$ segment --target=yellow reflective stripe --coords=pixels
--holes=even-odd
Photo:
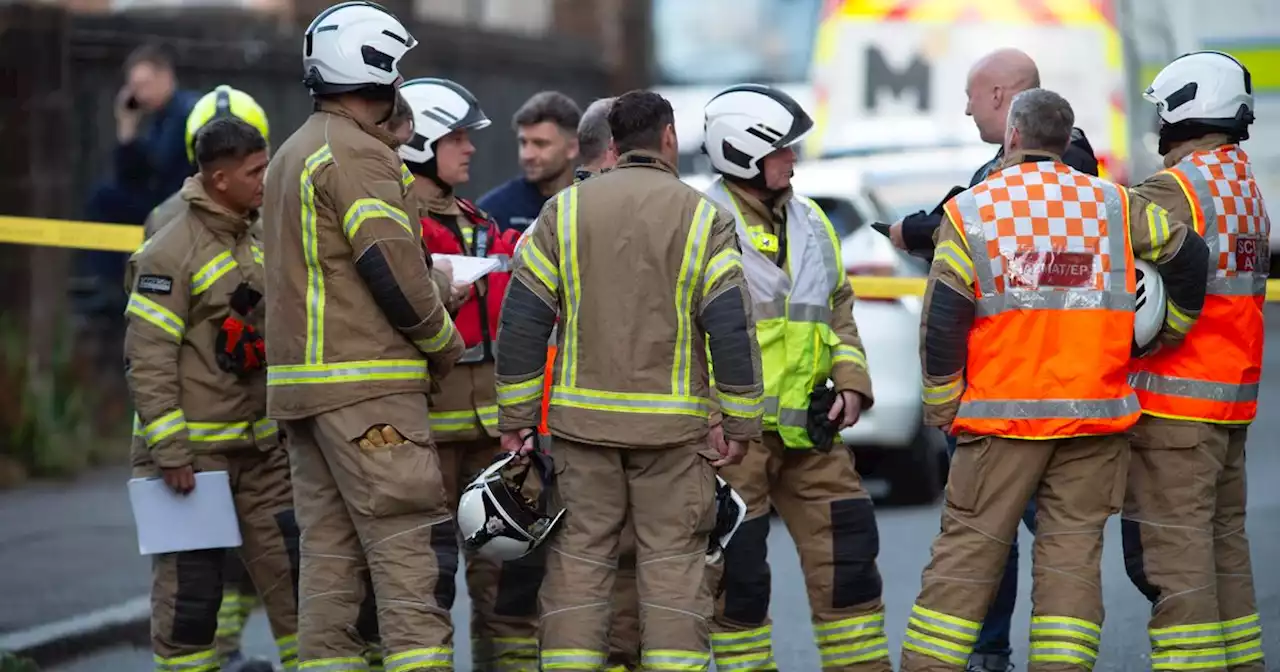
[[[1171,300],[1167,300],[1166,305],[1167,309],[1166,314],[1166,324],[1172,329],[1184,334],[1191,328],[1192,324],[1191,318],[1178,308]]]
[[[759,652],[746,654],[726,655],[715,653],[715,663],[717,671],[730,672],[746,671],[753,672],[774,671],[779,670],[773,659],[771,649]]]
[[[401,183],[404,188],[407,189],[411,186],[415,178],[406,166],[402,163],[400,167],[401,173]]]
[[[1232,666],[1254,661],[1262,660],[1264,656],[1261,637],[1245,641],[1225,647],[1226,664]]]
[[[420,339],[414,341],[415,346],[424,353],[429,354],[439,352],[448,346],[452,340],[456,332],[452,319],[445,313],[443,322],[436,334],[427,339]]]
[[[215,650],[207,650],[196,653],[177,657],[167,658],[154,654],[153,661],[157,672],[217,672],[221,667]]]
[[[343,227],[345,235],[349,241],[353,240],[363,224],[370,219],[386,218],[392,220],[404,228],[411,236],[415,233],[405,212],[377,198],[362,198],[354,201],[349,207],[343,219]]]
[[[1167,210],[1153,203],[1149,203],[1145,208],[1152,250],[1142,257],[1154,262],[1160,255],[1171,234],[1167,216]]]
[[[963,646],[944,640],[930,636],[908,627],[903,644],[903,648],[955,665],[964,665],[972,651],[972,646]]]
[[[1234,640],[1239,639],[1252,635],[1257,635],[1261,633],[1260,620],[1259,614],[1255,613],[1243,617],[1221,622],[1224,639],[1229,642]]]
[[[540,375],[529,380],[516,383],[507,383],[499,382],[496,387],[498,404],[504,406],[508,406],[523,403],[537,399],[541,397],[545,380],[545,375]]]
[[[481,424],[486,427],[496,427],[498,421],[499,411],[497,405],[484,405],[476,408],[475,413]]]
[[[824,669],[880,659],[888,659],[889,655],[887,638],[882,635],[874,638],[857,640],[849,643],[819,645],[819,652]]]
[[[250,438],[250,422],[187,422],[188,439],[195,442],[213,442],[235,440],[239,439],[246,440]]]
[[[1034,616],[1032,619],[1032,625],[1056,625],[1072,627],[1098,635],[1100,637],[1102,630],[1100,625],[1081,619],[1071,617],[1053,616]]]
[[[333,157],[328,145],[324,145],[307,159],[300,177],[300,211],[304,260],[307,273],[306,314],[306,342],[304,353],[304,364],[318,364],[323,361],[324,343],[325,283],[319,259],[317,214],[315,206],[315,188],[313,180],[313,174]]]
[[[871,614],[818,624],[814,624],[815,638],[817,642],[829,642],[864,638],[870,635],[882,635],[884,631],[884,612],[877,612]]]
[[[235,268],[237,264],[231,251],[227,250],[217,255],[211,260],[198,269],[191,277],[191,296],[197,296],[207,291],[219,279]]]
[[[276,422],[269,418],[263,418],[254,422],[253,427],[254,438],[259,440],[268,438],[278,433],[278,426]]]
[[[142,428],[142,434],[146,441],[148,447],[153,447],[158,443],[186,429],[187,425],[182,409],[177,409],[163,415]]]
[[[705,652],[683,650],[662,649],[642,650],[641,665],[644,670],[654,670],[704,672],[710,663],[710,654]]]
[[[461,226],[461,231],[463,235],[464,241],[468,248],[471,248],[474,244],[474,227],[467,225]]]
[[[704,398],[672,395],[636,393],[625,393],[577,388],[557,385],[552,388],[551,405],[591,410],[626,413],[686,415],[703,418],[709,417],[710,409],[710,401]]]
[[[738,632],[728,632],[718,633],[714,632],[710,634],[712,647],[717,656],[722,653],[729,653],[760,648],[766,648],[770,645],[772,628],[770,624],[759,628]],[[718,659],[717,664],[722,663]]]
[[[429,416],[431,430],[441,432],[455,432],[468,430],[476,427],[476,413],[470,409],[461,411],[430,411]]]
[[[924,624],[928,624],[927,629],[944,634],[962,642],[970,644],[976,643],[981,627],[980,623],[952,616],[917,605],[913,605],[912,612],[912,617]]]
[[[1192,645],[1210,643],[1224,643],[1222,622],[1210,623],[1183,625],[1149,629],[1149,635],[1151,643],[1153,649],[1167,648],[1182,645]]]
[[[718,398],[721,412],[726,416],[751,419],[763,416],[764,410],[763,398],[759,397],[750,397],[718,393]]]
[[[415,670],[433,668],[440,668],[453,669],[453,651],[451,647],[427,647],[398,652],[384,657],[383,661],[384,667],[388,672],[398,672],[402,670]]]
[[[703,289],[704,296],[711,289],[723,274],[736,267],[741,268],[741,254],[736,248],[725,248],[709,260],[704,276]]]
[[[296,635],[290,635],[276,639],[276,645],[279,653],[279,657],[282,665],[287,672],[297,669],[298,643]]]
[[[264,265],[264,255],[261,248],[256,244],[251,246],[251,250],[254,262],[260,265]]]
[[[577,255],[578,233],[577,219],[578,187],[569,187],[557,195],[558,204],[557,235],[559,246],[559,274],[565,283],[563,299],[565,305],[563,343],[559,351],[562,356],[559,380],[568,387],[576,386],[578,330],[577,325],[581,287]]]
[[[833,350],[832,361],[833,364],[844,362],[852,363],[856,366],[865,370],[867,367],[866,357],[863,351],[853,346],[841,343],[835,346]]]
[[[529,239],[521,247],[517,255],[521,261],[543,284],[549,291],[554,292],[559,284],[559,275],[555,267],[533,241]]]
[[[691,372],[693,317],[692,304],[696,280],[702,276],[702,266],[710,223],[716,212],[707,199],[702,198],[696,208],[686,239],[675,291],[675,313],[677,325],[672,374],[672,394],[679,396],[688,395],[691,384]]]
[[[559,669],[574,670],[594,669],[604,665],[607,658],[607,653],[582,649],[544,649],[540,651],[539,656],[542,670],[555,670]]]
[[[950,402],[961,396],[965,387],[965,380],[961,377],[953,381],[937,386],[927,386],[923,388],[922,399],[925,404],[932,405],[938,405]]]
[[[1097,658],[1097,652],[1090,647],[1059,641],[1030,641],[1029,662],[1052,662],[1081,665],[1091,669]]]
[[[337,657],[333,658],[316,659],[300,663],[298,667],[298,671],[321,672],[366,672],[367,666],[365,659],[361,657]]]
[[[174,337],[177,341],[181,342],[185,333],[185,322],[170,310],[134,291],[130,296],[125,312],[140,318]]]
[[[937,246],[934,259],[941,259],[961,275],[967,285],[974,284],[975,273],[973,263],[967,251],[954,241],[946,239]]]
[[[268,386],[300,384],[322,384],[370,381],[409,380],[426,380],[428,375],[427,362],[419,360],[368,360],[325,364],[277,365],[268,365]]]

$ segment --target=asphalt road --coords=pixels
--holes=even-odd
[[[1250,500],[1248,530],[1251,537],[1260,612],[1263,616],[1266,653],[1273,665],[1280,665],[1280,572],[1273,571],[1280,561],[1280,487],[1280,449],[1273,438],[1280,434],[1280,414],[1269,413],[1280,401],[1280,307],[1268,312],[1270,339],[1261,395],[1262,410],[1250,433],[1249,458]],[[896,660],[911,603],[919,588],[920,572],[928,560],[930,543],[940,524],[937,506],[912,508],[879,508],[878,517],[881,539],[880,567],[883,578],[891,649]],[[1102,654],[1095,669],[1102,671],[1150,670],[1145,629],[1148,605],[1124,574],[1117,517],[1108,526],[1103,563],[1107,616],[1104,631]],[[772,609],[775,625],[776,660],[783,670],[818,670],[819,666],[808,623],[808,610],[797,558],[781,523],[775,520],[770,542],[775,586]],[[146,566],[136,556],[117,550],[105,555],[53,544],[39,562],[49,562],[50,571],[28,576],[55,576],[93,565],[139,566],[139,572],[123,582],[103,582],[98,589],[107,593],[123,593],[121,599],[146,592]],[[149,652],[122,646],[54,669],[63,672],[137,672],[151,669]],[[1015,665],[1025,670],[1030,604],[1029,536],[1023,530],[1020,599],[1014,622]],[[101,510],[57,512],[102,522],[100,527],[89,526],[87,534],[104,534],[116,528],[124,502],[104,502]],[[273,657],[264,615],[253,616],[246,636],[247,652]],[[458,670],[468,670],[467,600],[461,595],[455,611]],[[48,584],[49,605],[35,604],[30,607],[50,614],[77,600],[56,582]],[[0,529],[23,522],[8,500],[0,499]],[[10,594],[5,588],[17,580],[7,559],[0,577],[0,594]],[[57,506],[56,493],[46,493],[41,502]],[[44,510],[39,519],[47,522],[54,513]],[[0,613],[0,625],[11,620],[10,614]],[[5,558],[5,544],[0,544],[0,560]],[[13,618],[31,617],[27,612]]]

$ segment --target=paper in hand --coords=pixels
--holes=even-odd
[[[217,548],[237,547],[243,544],[227,471],[196,472],[194,490],[186,495],[180,495],[172,491],[161,478],[133,478],[128,483],[128,491],[137,529],[140,554],[145,555]]]
[[[500,261],[494,258],[459,255],[432,254],[433,261],[447,260],[451,265],[453,274],[452,282],[456,285],[464,285],[472,283],[491,272],[497,270],[501,265]]]

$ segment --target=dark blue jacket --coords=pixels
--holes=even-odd
[[[495,219],[501,231],[513,230],[522,232],[535,221],[548,197],[542,195],[535,184],[529,182],[523,177],[516,177],[489,191],[476,202],[477,206]]]
[[[97,188],[87,204],[86,215],[90,220],[140,225],[154,207],[181,188],[183,181],[195,171],[186,154],[185,126],[187,118],[200,96],[195,92],[178,90],[166,106],[144,121],[136,137],[129,143],[116,146],[113,152],[113,176]]]

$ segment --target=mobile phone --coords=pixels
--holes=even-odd
[[[125,102],[125,107],[130,110],[136,110],[140,108],[140,104],[136,96],[131,95]]]
[[[891,226],[892,225],[880,222],[875,222],[870,226],[875,230],[881,234],[886,237],[890,237],[890,230]]]

